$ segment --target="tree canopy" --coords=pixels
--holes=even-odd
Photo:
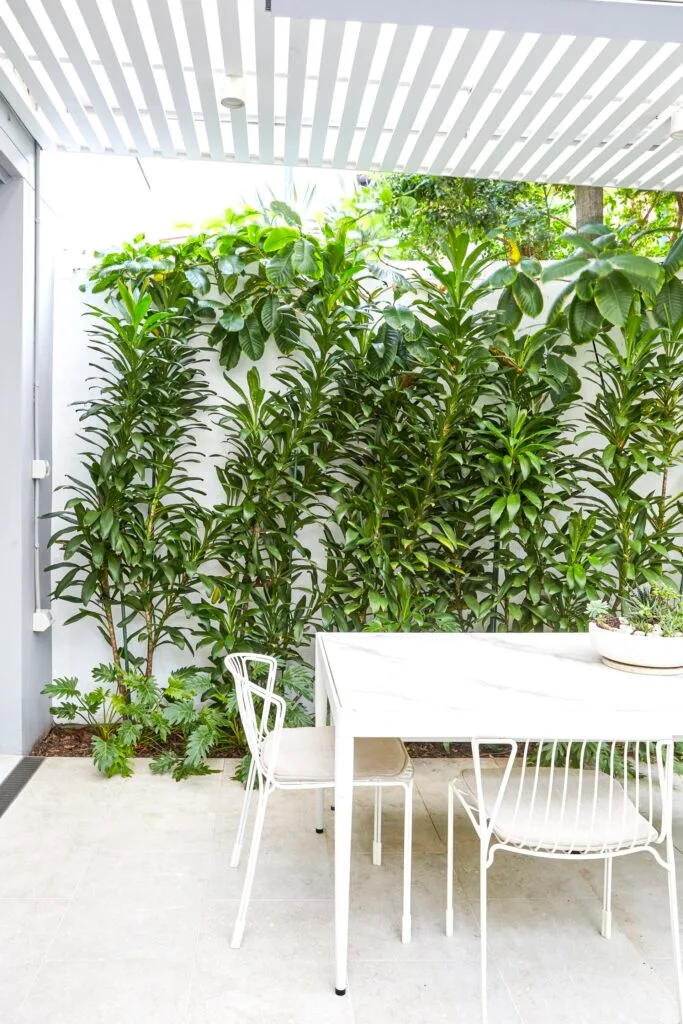
[[[567,185],[393,173],[361,178],[358,191],[351,204],[356,213],[370,216],[376,230],[394,236],[398,253],[406,259],[437,251],[451,228],[468,231],[473,239],[482,240],[497,235],[515,240],[522,256],[540,259],[560,258],[569,252],[571,245],[564,237],[566,231],[575,226],[575,189]],[[604,221],[608,226],[631,223],[633,231],[632,245],[638,253],[650,255],[663,254],[681,229],[683,222],[683,194],[617,188],[604,191]]]

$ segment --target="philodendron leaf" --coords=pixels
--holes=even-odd
[[[602,324],[602,315],[593,301],[586,302],[575,295],[568,309],[568,323],[571,340],[577,343],[587,342],[596,337]]]
[[[268,333],[270,334],[275,332],[280,321],[280,303],[275,295],[267,295],[261,307],[260,314],[261,322]]]
[[[318,265],[315,258],[316,249],[314,244],[308,239],[300,236],[293,245],[291,258],[294,271],[308,276],[317,276],[318,272]]]
[[[512,285],[516,279],[517,275],[516,268],[508,265],[500,268],[495,271],[485,280],[484,284],[492,288],[503,288]]]
[[[296,317],[291,311],[286,310],[281,312],[274,334],[275,341],[278,348],[282,353],[286,355],[290,353],[296,348],[300,341],[300,327]]]
[[[588,262],[587,257],[582,255],[576,255],[563,260],[555,261],[544,268],[542,274],[542,280],[545,282],[571,278],[578,272],[585,268]]]
[[[594,296],[597,307],[604,318],[610,323],[617,326],[623,326],[627,319],[633,296],[634,289],[628,279],[619,271],[615,271],[608,276],[599,278],[596,282]]]
[[[383,318],[388,325],[400,331],[405,328],[413,328],[415,324],[415,315],[408,307],[398,305],[386,307],[383,311]]]
[[[664,260],[662,265],[667,277],[676,274],[683,265],[683,232],[674,241],[667,255]]]
[[[683,284],[678,278],[674,277],[664,283],[657,296],[655,308],[655,314],[658,321],[662,324],[669,326],[675,326],[683,317]]]
[[[270,203],[270,208],[273,213],[281,217],[290,225],[301,225],[301,217],[289,205],[284,202],[279,200],[276,200]]]
[[[234,333],[230,333],[220,342],[219,357],[220,365],[227,371],[233,369],[239,362],[242,351],[238,334]]]
[[[514,328],[518,326],[522,318],[522,311],[515,298],[510,287],[505,287],[501,293],[497,305],[497,311],[499,319],[503,325]]]
[[[515,299],[524,313],[528,316],[535,317],[539,315],[543,308],[543,296],[540,289],[534,280],[525,274],[520,272],[517,277],[512,287]]]
[[[227,332],[239,332],[244,326],[245,320],[241,313],[237,311],[228,310],[219,317],[219,323]]]
[[[279,253],[266,263],[266,278],[278,287],[286,286],[292,279],[293,273],[291,254],[289,250],[285,253]]]
[[[265,346],[265,339],[259,322],[255,315],[251,314],[246,320],[244,328],[239,333],[239,343],[242,350],[249,358],[255,361],[261,358],[263,354]]]
[[[368,362],[371,375],[377,379],[386,375],[391,369],[395,361],[400,341],[400,333],[384,322],[380,326],[375,339],[369,348]]]
[[[207,294],[210,289],[210,281],[206,272],[202,269],[198,267],[191,267],[185,270],[185,277],[191,285],[194,291],[201,295]]]
[[[292,227],[275,227],[268,232],[263,243],[263,248],[266,253],[271,253],[279,250],[300,238],[300,232]]]

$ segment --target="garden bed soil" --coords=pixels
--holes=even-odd
[[[84,726],[54,726],[44,738],[37,742],[31,752],[32,756],[49,757],[90,757],[92,753],[91,746],[92,733],[90,729]],[[411,757],[418,758],[471,757],[471,747],[469,743],[451,743],[447,752],[442,743],[408,743],[407,747]],[[160,751],[158,746],[140,744],[134,753],[138,757],[153,757],[158,755]],[[217,757],[241,757],[245,752],[233,749],[226,750],[216,749],[210,756]],[[171,740],[166,748],[181,754],[183,750],[182,740],[175,744]]]

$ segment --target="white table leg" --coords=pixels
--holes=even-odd
[[[316,727],[326,726],[328,714],[328,701],[323,672],[322,658],[318,649],[318,642],[316,639],[315,652],[315,691],[314,700],[315,722]],[[316,791],[316,832],[321,835],[324,830],[324,816],[325,790],[320,789]]]
[[[338,713],[336,723],[335,762],[335,953],[336,963],[335,990],[337,995],[345,995],[347,986],[348,946],[352,826],[354,749],[354,735],[343,715]]]

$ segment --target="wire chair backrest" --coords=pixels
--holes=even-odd
[[[473,741],[474,764],[472,773],[463,773],[464,786],[472,799],[467,802],[468,812],[480,832],[487,831],[497,844],[550,856],[566,856],[577,854],[599,857],[652,847],[663,842],[670,832],[673,777],[673,743],[672,739],[586,742],[570,740],[519,741],[501,739]],[[504,768],[481,753],[483,742],[510,748]]]
[[[286,704],[283,698],[273,692],[278,664],[271,656],[241,653],[235,653],[225,657],[225,666],[234,678],[238,708],[250,753],[261,776],[270,777],[276,760],[286,711]],[[260,665],[267,666],[267,677],[264,683],[250,679],[250,669]],[[267,737],[272,734],[270,762],[270,772],[263,760],[263,746]]]

